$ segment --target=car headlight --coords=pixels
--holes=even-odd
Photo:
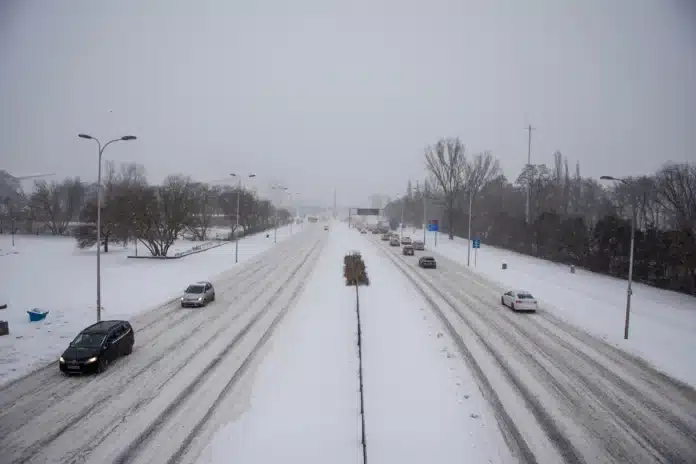
[[[198,300],[198,301],[202,301],[203,299],[203,297],[199,297]]]
[[[184,297],[182,297],[181,296],[180,301],[184,301]]]
[[[91,363],[96,362],[98,358],[96,357],[92,357],[90,358],[85,362],[87,363]]]
[[[63,357],[61,355],[59,358],[59,363],[65,363],[65,361]]]

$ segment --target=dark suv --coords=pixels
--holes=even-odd
[[[99,322],[88,327],[78,334],[59,359],[60,371],[67,374],[76,373],[84,373],[103,372],[110,363],[119,357],[132,353],[134,342],[134,332],[128,321],[111,320]]]

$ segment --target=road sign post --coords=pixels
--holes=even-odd
[[[437,245],[437,237],[439,229],[439,221],[437,220],[430,220],[429,222],[428,220],[427,230],[433,232],[434,232],[435,236],[434,242],[436,247]]]
[[[480,239],[471,239],[472,247],[474,250],[474,264],[476,268],[477,262],[477,250],[480,249]]]

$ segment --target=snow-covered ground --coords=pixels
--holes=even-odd
[[[348,244],[333,236],[333,232],[298,302],[272,339],[267,353],[250,382],[251,398],[247,409],[236,420],[221,428],[199,458],[200,463],[226,464],[230,462],[263,463],[287,462],[324,463],[340,464],[360,462],[360,426],[356,344],[355,336],[356,318],[351,289],[346,287],[342,279],[342,259]]]
[[[526,289],[539,299],[542,309],[603,338],[612,344],[642,357],[664,372],[692,385],[696,385],[696,364],[693,360],[693,355],[696,350],[696,298],[640,284],[634,284],[633,290],[629,340],[623,339],[627,281],[579,269],[572,275],[569,266],[559,264],[483,244],[476,254],[472,251],[470,257],[470,269],[500,284],[501,289]],[[450,241],[445,234],[439,234],[436,247],[433,232],[427,232],[426,249],[441,254],[466,265],[468,240],[458,237]],[[404,228],[404,235],[408,235],[417,240],[423,240],[423,229]],[[502,270],[502,262],[507,263],[508,269]]]
[[[342,276],[342,258],[347,251],[360,250],[367,265],[371,286],[360,288],[361,315],[363,326],[364,387],[367,446],[370,463],[476,462],[511,462],[493,415],[470,374],[434,318],[427,316],[426,305],[405,279],[365,236],[360,236],[342,224],[334,222],[331,226],[329,242],[301,298],[273,340],[272,346],[252,379],[250,404],[240,417],[218,431],[200,457],[199,463],[255,462],[361,463],[356,319],[354,288],[345,286]]]
[[[10,335],[0,337],[0,385],[25,374],[45,363],[53,361],[77,332],[96,319],[96,249],[79,250],[73,238],[17,235],[13,249],[10,236],[4,234],[0,239],[0,303],[7,303],[9,307],[0,311],[0,320],[9,321]],[[103,319],[129,318],[148,309],[156,307],[177,296],[192,281],[210,279],[234,266],[235,244],[232,243],[175,260],[128,259],[128,255],[136,253],[134,247],[112,246],[108,253],[101,253],[101,263]],[[268,239],[265,232],[250,236],[239,241],[239,263],[246,261],[274,245],[274,235],[271,229]],[[29,322],[26,311],[34,307],[50,311],[45,321]],[[180,240],[173,245],[170,254],[191,248],[203,242]],[[289,227],[278,228],[277,241],[283,241],[291,235]],[[138,254],[149,253],[141,243],[138,247]],[[303,228],[295,226],[292,233],[298,233]]]

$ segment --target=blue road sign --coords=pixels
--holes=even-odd
[[[480,239],[472,239],[472,247],[475,249],[480,249]]]
[[[428,223],[428,228],[427,230],[431,232],[437,232],[439,229],[439,224],[437,220],[433,220]]]

